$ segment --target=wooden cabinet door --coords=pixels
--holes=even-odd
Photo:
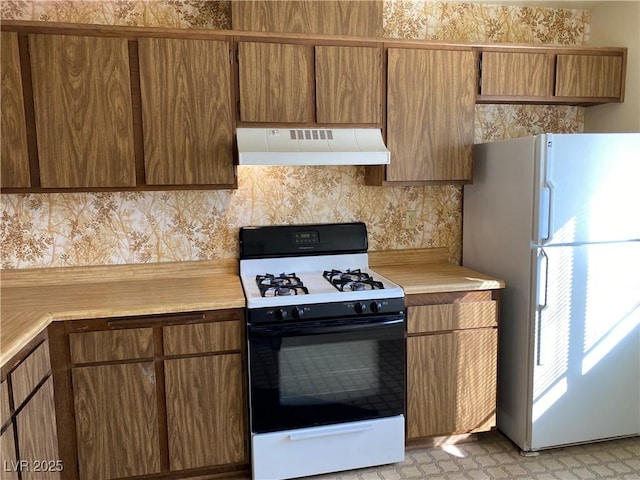
[[[303,123],[312,122],[314,118],[313,77],[314,73],[313,62],[313,46],[302,45],[269,43],[240,42],[238,46],[239,70],[240,121],[246,122]]]
[[[18,473],[18,466],[15,445],[15,438],[13,425],[10,425],[0,436],[0,468],[2,468],[2,480],[19,480]]]
[[[22,480],[39,479],[58,479],[63,466],[59,462],[58,446],[53,385],[53,380],[50,376],[30,399],[16,417],[19,454],[20,460],[28,465],[27,469],[22,471]],[[36,464],[42,469],[48,471],[35,471]]]
[[[484,96],[498,96],[543,97],[550,98],[553,94],[553,56],[547,53],[492,52],[482,52],[481,85],[480,94]]]
[[[622,95],[623,61],[622,56],[602,55],[574,55],[558,54],[556,72],[556,96],[563,97],[596,97],[621,99]]]
[[[438,50],[389,48],[388,53],[387,110],[387,146],[391,153],[391,162],[386,171],[386,180],[402,182],[445,181],[470,181],[472,172],[471,153],[473,141],[473,123],[475,103],[475,57],[471,50]]]
[[[275,33],[281,32],[350,36],[377,37],[382,37],[383,2],[376,0],[324,0],[320,1],[294,0],[279,1],[249,0],[231,1],[232,29],[237,30],[259,31]]]
[[[245,411],[242,390],[243,379],[240,354],[223,354],[209,356],[171,359],[165,361],[165,374],[169,455],[169,463],[171,471],[242,462],[246,461],[245,428]]]
[[[1,164],[0,179],[2,188],[31,186],[26,130],[26,126],[18,39],[17,34],[10,32],[1,32],[0,48],[1,46],[0,67],[1,83],[0,100],[1,130],[0,143],[1,147],[0,154]]]
[[[73,368],[72,378],[77,438],[79,477],[83,480],[99,480],[157,473],[161,469],[158,412],[158,401],[154,362],[119,364]]]
[[[57,35],[30,35],[29,39],[40,174],[42,187],[64,188],[71,187],[127,187],[136,185],[130,76],[129,69],[128,44],[126,38],[110,38]]]
[[[381,51],[373,47],[359,47],[315,46],[316,97],[316,117],[318,123],[345,124],[356,123],[365,123],[381,125]]]
[[[411,337],[407,340],[408,395],[407,404],[407,437],[412,438],[489,430],[495,424],[496,383],[497,365],[497,329],[471,329],[440,334]]]
[[[234,185],[233,146],[233,130],[231,100],[231,79],[230,50],[228,42],[200,40],[155,38],[140,38],[139,44],[140,74],[144,139],[145,179],[148,185]]]

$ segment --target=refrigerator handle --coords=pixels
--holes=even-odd
[[[550,185],[547,184],[541,188],[540,195],[539,229],[539,243],[545,243],[550,239],[551,233],[551,220],[552,190]]]
[[[538,311],[547,307],[547,296],[548,262],[548,257],[543,248],[539,248],[538,251],[537,261],[538,267],[538,284],[537,299]]]
[[[538,249],[537,264],[537,271],[538,281],[536,319],[537,323],[536,327],[537,331],[536,346],[536,366],[540,366],[543,365],[542,359],[541,346],[542,331],[543,323],[542,319],[543,315],[543,311],[547,306],[548,264],[548,257],[544,249],[540,248]]]

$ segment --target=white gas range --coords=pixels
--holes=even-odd
[[[240,274],[247,301],[248,378],[253,479],[258,480],[278,480],[402,461],[404,457],[404,418],[406,358],[404,341],[406,326],[403,288],[369,268],[368,263],[366,226],[362,223],[244,227],[240,231]]]

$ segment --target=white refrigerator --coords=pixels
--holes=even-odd
[[[559,446],[640,434],[640,134],[549,134],[475,145],[473,183],[463,188],[463,265],[502,278],[507,285],[502,293],[499,328],[497,427],[525,452]]]

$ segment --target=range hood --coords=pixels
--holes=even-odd
[[[239,165],[373,165],[390,164],[390,154],[383,141],[380,129],[373,128],[236,128],[239,157]]]

